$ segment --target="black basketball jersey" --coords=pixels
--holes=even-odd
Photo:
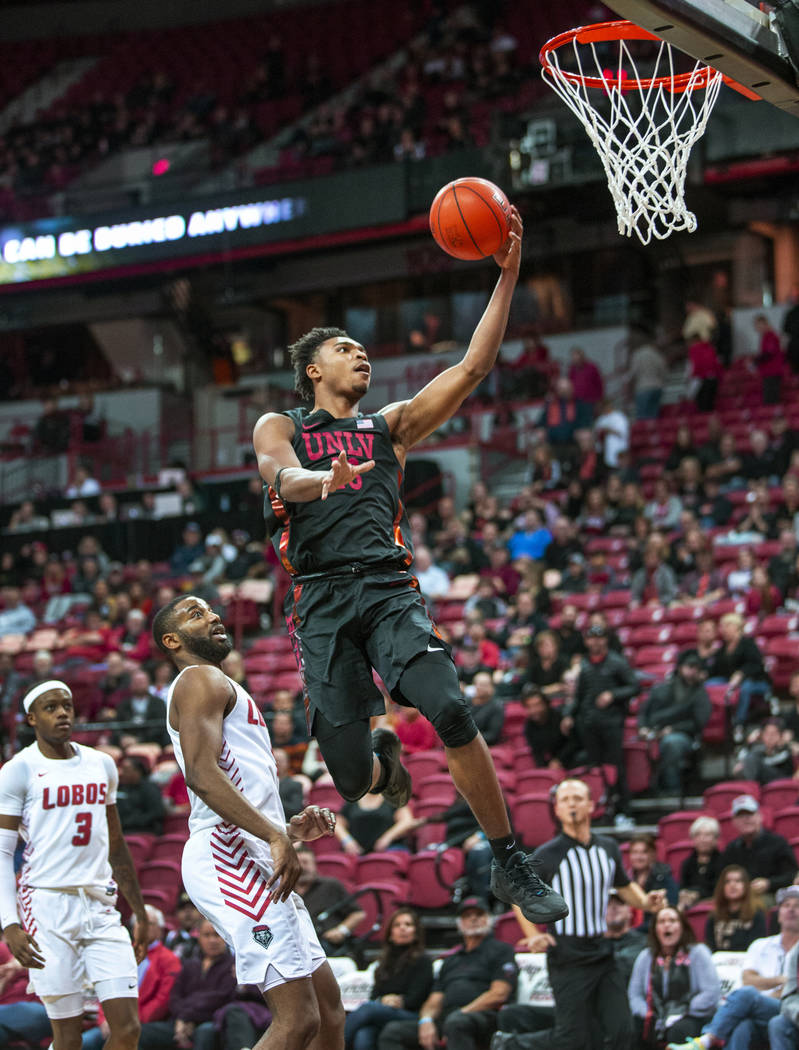
[[[311,470],[326,472],[340,452],[344,451],[349,462],[376,461],[373,468],[327,498],[295,503],[281,500],[271,486],[265,485],[265,514],[267,529],[279,558],[288,572],[293,575],[327,571],[349,565],[396,561],[398,568],[409,566],[413,559],[410,531],[402,498],[404,472],[395,454],[386,418],[378,414],[336,419],[328,411],[297,408],[285,413],[296,425],[292,445],[302,466]]]

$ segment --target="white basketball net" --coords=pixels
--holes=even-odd
[[[723,80],[722,74],[698,62],[678,92],[663,84],[651,84],[654,79],[677,76],[670,44],[661,40],[654,57],[648,57],[644,83],[630,84],[641,79],[626,39],[610,41],[619,50],[615,68],[608,70],[608,59],[599,57],[595,42],[579,43],[576,39],[548,52],[549,67],[542,70],[543,78],[578,116],[601,159],[617,213],[619,233],[630,237],[634,231],[644,245],[653,238],[662,239],[679,230],[695,231],[697,224],[696,216],[687,209],[684,197],[687,163],[692,146],[704,132]],[[561,52],[576,62],[575,68],[563,69]]]

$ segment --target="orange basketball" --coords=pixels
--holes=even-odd
[[[510,227],[510,205],[504,193],[492,182],[479,178],[461,178],[446,185],[438,192],[430,208],[429,218],[431,231],[435,240],[444,251],[458,259],[477,260],[495,254],[507,239]]]

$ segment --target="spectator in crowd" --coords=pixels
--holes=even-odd
[[[0,638],[15,634],[23,635],[32,632],[36,625],[36,615],[30,607],[23,602],[21,592],[18,587],[5,587],[2,594],[2,601],[3,607],[0,613]]]
[[[700,900],[709,899],[713,894],[723,869],[719,847],[720,825],[714,817],[702,816],[695,819],[689,828],[689,836],[694,848],[681,864],[679,887],[679,905],[685,909]]]
[[[733,506],[730,500],[722,493],[718,478],[706,476],[703,481],[704,498],[697,508],[696,512],[701,526],[708,529],[727,525],[730,521],[733,511]]]
[[[199,944],[196,933],[202,917],[186,891],[182,890],[179,894],[175,910],[177,925],[167,932],[165,939],[165,945],[181,960],[199,953]]]
[[[244,689],[247,692],[252,692],[247,676],[243,656],[238,650],[232,649],[224,659],[221,666],[225,674]]]
[[[161,698],[153,694],[150,688],[150,675],[142,668],[137,668],[131,674],[129,695],[120,701],[115,713],[115,721],[121,726],[112,732],[112,743],[123,748],[135,743],[149,743],[156,744],[163,748],[168,745],[169,739],[166,727],[166,706]]]
[[[141,755],[125,755],[119,764],[119,784],[117,796],[117,807],[123,830],[126,834],[149,833],[160,836],[163,831],[165,808],[159,787],[150,779],[148,762]]]
[[[773,329],[766,316],[761,314],[756,316],[753,322],[754,327],[759,337],[759,351],[756,359],[757,367],[762,379],[762,395],[764,404],[777,404],[780,400],[780,389],[782,380],[786,370],[786,361],[778,333]]]
[[[589,765],[599,765],[606,762],[615,766],[617,771],[617,804],[616,825],[621,828],[628,828],[632,822],[627,814],[629,795],[622,746],[624,720],[629,701],[638,694],[640,687],[637,677],[624,656],[609,651],[606,630],[599,625],[593,625],[586,633],[587,657],[583,658],[577,680],[574,699],[564,710],[563,730],[570,733],[575,727],[580,740],[586,751]]]
[[[689,755],[699,747],[703,730],[711,716],[711,703],[703,682],[701,661],[698,655],[686,650],[679,658],[675,672],[665,681],[654,686],[638,711],[637,720],[638,734],[644,740],[658,740],[659,756],[654,787],[664,795],[681,794],[683,772]]]
[[[657,860],[657,846],[655,836],[646,832],[639,832],[632,835],[629,841],[629,873],[631,881],[637,883],[645,894],[655,890],[662,890],[668,903],[676,906],[678,899],[678,887],[668,864]],[[649,915],[644,917],[645,928],[649,927]]]
[[[764,829],[759,804],[751,795],[745,794],[735,798],[731,807],[734,825],[738,834],[725,848],[721,857],[724,866],[737,865],[744,869],[752,880],[753,892],[762,897],[775,895],[777,889],[783,888],[791,884],[797,871],[797,865],[793,851],[785,838],[781,835]]]
[[[11,516],[8,527],[8,532],[23,532],[44,531],[50,528],[50,519],[45,515],[37,512],[34,502],[30,500],[23,500]]]
[[[668,365],[664,356],[654,343],[642,332],[634,335],[631,339],[632,354],[628,366],[628,374],[631,381],[635,400],[636,416],[638,420],[657,419],[659,412],[663,392],[668,376]]]
[[[756,428],[749,433],[749,451],[743,456],[742,465],[742,473],[745,478],[751,481],[763,479],[770,482],[778,482],[780,464],[776,450],[771,446],[768,433],[764,429]]]
[[[732,772],[743,779],[765,785],[775,780],[793,777],[794,768],[793,757],[789,744],[784,738],[783,724],[779,718],[770,718],[765,721],[760,729],[753,732],[746,743],[739,752]]]
[[[93,475],[87,463],[79,461],[75,466],[72,482],[66,487],[65,494],[68,499],[85,498],[99,495],[101,491],[101,485]]]
[[[4,941],[0,941],[0,1046],[19,1045],[24,1046],[37,1045],[51,1036],[51,1026],[44,1006],[32,991],[28,992],[29,982],[28,971],[14,957]]]
[[[436,599],[442,598],[449,592],[451,585],[450,579],[446,572],[438,565],[434,563],[430,549],[425,546],[419,546],[415,552],[413,571],[418,581],[422,595],[429,601],[435,602]]]
[[[234,996],[236,985],[232,956],[225,943],[208,920],[203,919],[197,933],[200,949],[198,955],[185,959],[171,991],[168,1018],[142,1023],[139,1045],[140,1050],[161,1050],[173,1047],[201,1046],[212,1033],[214,1012]]]
[[[571,349],[568,377],[572,385],[574,396],[586,416],[593,417],[598,406],[604,396],[604,384],[601,372],[595,363],[587,356],[582,348],[575,347]]]
[[[679,525],[682,511],[682,504],[678,497],[672,493],[668,481],[662,477],[655,481],[652,499],[645,505],[643,513],[644,517],[649,520],[653,528],[667,532],[675,531]]]
[[[684,423],[678,426],[675,437],[675,441],[664,464],[664,469],[670,476],[676,474],[686,460],[696,459],[697,455],[692,430],[688,424]]]
[[[742,986],[731,990],[712,1018],[704,1027],[699,1037],[680,1044],[670,1042],[668,1050],[709,1050],[717,1046],[725,1046],[729,1050],[749,1050],[757,1045],[769,1045],[774,1050],[783,1050],[772,1038],[771,1021],[780,1014],[780,992],[788,988],[796,969],[794,957],[799,939],[799,888],[793,886],[778,892],[778,915],[780,934],[756,939],[749,945],[741,967]]]
[[[425,954],[424,930],[415,911],[401,907],[388,918],[383,943],[374,973],[374,979],[369,1000],[363,1003],[347,1016],[345,1027],[345,1043],[347,1050],[377,1050],[379,1033],[391,1020],[418,1020],[418,1011],[430,994],[433,984],[432,960]]]
[[[726,594],[722,573],[715,565],[712,551],[706,547],[702,547],[694,556],[694,567],[684,574],[679,584],[679,596],[692,602],[699,602],[709,605],[721,600]]]
[[[567,464],[574,462],[576,433],[579,429],[591,427],[591,417],[576,400],[572,384],[568,378],[563,377],[556,380],[553,393],[546,398],[538,424],[544,427],[546,439],[563,469],[568,469]]]
[[[612,470],[618,469],[619,463],[619,456],[629,450],[630,432],[630,425],[627,416],[607,398],[601,402],[599,414],[594,423],[594,432],[603,452],[603,460],[606,467]]]
[[[173,575],[182,576],[187,574],[191,565],[202,558],[204,553],[204,547],[202,539],[202,530],[197,522],[189,522],[184,528],[182,534],[182,543],[175,549],[170,558],[170,568]]]
[[[382,1030],[378,1045],[380,1050],[413,1050],[420,1046],[432,1048],[443,1036],[450,1047],[484,1047],[496,1029],[499,1008],[513,995],[518,975],[513,948],[492,936],[492,921],[487,904],[478,898],[470,896],[463,899],[458,908],[457,926],[464,943],[445,958],[430,994],[420,1008],[419,1019],[390,1021]]]
[[[527,478],[528,482],[536,492],[542,492],[557,489],[561,486],[563,474],[559,461],[555,458],[552,450],[546,442],[542,442],[532,448],[530,454],[530,463]]]
[[[171,993],[181,969],[181,960],[163,944],[165,925],[163,913],[152,905],[145,905],[148,921],[148,945],[145,963],[139,966],[138,1013],[142,1024],[165,1020],[169,1015]],[[98,1011],[97,1026],[83,1032],[81,1050],[102,1050],[109,1035],[109,1029],[101,1004]]]
[[[234,553],[226,568],[226,579],[231,582],[239,582],[245,579],[265,578],[268,574],[263,545],[252,541],[248,531],[241,529],[234,529],[231,535],[231,539]]]
[[[502,732],[505,714],[502,702],[496,698],[494,685],[491,673],[487,671],[478,671],[474,676],[471,688],[467,690],[471,713],[477,727],[487,744],[493,745],[499,742]]]
[[[568,690],[565,678],[571,666],[570,662],[560,654],[558,636],[551,630],[544,630],[536,635],[531,645],[526,679],[535,686],[549,699],[565,696]]]
[[[660,545],[652,542],[645,551],[643,565],[632,577],[630,588],[633,601],[644,605],[667,606],[674,602],[678,594],[677,581],[673,570],[664,560]]]
[[[633,909],[616,891],[610,893],[606,913],[606,937],[611,943],[617,968],[621,975],[625,988],[629,985],[635,961],[646,945],[647,935],[644,930],[632,927]]]
[[[781,595],[786,594],[790,582],[794,574],[799,553],[799,539],[795,531],[789,528],[783,528],[779,534],[779,551],[771,557],[768,564],[768,576]]]
[[[138,664],[145,662],[151,657],[151,642],[149,632],[147,628],[147,617],[142,610],[134,608],[127,612],[125,619],[124,627],[111,632],[108,641],[109,646],[119,650],[127,659]]]
[[[574,524],[566,515],[558,515],[551,527],[552,541],[547,545],[544,555],[544,563],[547,568],[553,569],[563,572],[567,569],[569,557],[575,553],[582,553],[582,548],[576,536]]]
[[[717,396],[719,380],[723,374],[723,369],[715,348],[712,343],[705,339],[697,338],[690,343],[688,350],[689,366],[689,374],[695,393],[695,401],[696,407],[699,412],[705,413],[714,411]]]
[[[642,951],[635,963],[629,986],[629,1002],[639,1045],[650,1050],[659,1050],[665,1042],[679,1042],[698,1035],[715,1010],[721,997],[721,985],[708,948],[703,944],[698,944],[688,920],[677,908],[666,906],[658,912],[650,928],[647,948]]]
[[[437,737],[433,725],[415,708],[402,707],[398,710],[396,720],[393,727],[402,744],[403,752],[409,754],[432,750],[437,747]]]
[[[69,420],[67,414],[59,409],[57,400],[53,398],[47,398],[42,403],[42,412],[33,428],[34,451],[44,455],[62,454],[69,444]]]
[[[704,941],[712,951],[746,951],[753,941],[766,935],[766,916],[749,874],[741,865],[727,862],[727,850],[723,856],[724,866],[713,895],[713,908],[706,921]]]
[[[346,853],[353,856],[374,852],[382,852],[391,848],[408,848],[403,839],[417,826],[410,804],[398,808],[390,804],[382,794],[370,792],[355,801],[344,803],[340,811],[335,833]]]
[[[108,653],[105,673],[98,683],[102,698],[102,706],[107,709],[116,710],[122,700],[129,695],[131,677],[129,666],[120,651],[113,651]]]
[[[496,595],[493,579],[481,575],[477,583],[477,589],[467,600],[464,606],[464,613],[467,618],[472,611],[477,611],[484,620],[496,620],[504,618],[506,610],[506,604]]]
[[[788,698],[793,705],[785,717],[785,739],[789,742],[793,755],[799,754],[799,672],[795,672],[789,679],[788,690]]]
[[[794,374],[799,373],[799,288],[795,287],[791,291],[790,306],[784,315],[782,328],[787,338],[787,360]]]
[[[771,418],[771,436],[770,447],[775,454],[777,465],[777,472],[780,478],[788,471],[793,453],[799,448],[799,431],[789,425],[788,421],[783,413],[779,411]]]
[[[526,683],[522,689],[521,701],[525,712],[524,735],[533,757],[536,766],[556,769],[568,767],[574,756],[574,737],[561,731],[562,715],[552,708],[547,697],[533,683]]]
[[[526,510],[518,527],[507,543],[513,563],[522,558],[528,558],[534,560],[543,560],[546,550],[552,539],[552,534],[544,524],[541,514],[538,510],[532,508]]]
[[[583,635],[577,628],[578,611],[576,606],[566,601],[561,609],[559,625],[554,629],[558,640],[560,654],[565,658],[571,661],[576,657],[582,657],[587,651]]]
[[[685,304],[686,314],[682,329],[682,337],[687,344],[696,339],[709,342],[714,342],[717,333],[718,323],[717,319],[713,312],[695,299],[688,299]]]
[[[323,948],[328,955],[348,954],[347,950],[355,929],[365,919],[365,912],[358,907],[355,900],[337,878],[319,876],[314,852],[309,846],[298,846],[297,852],[302,870],[294,889],[303,899]]]
[[[754,697],[766,697],[770,692],[770,687],[761,653],[754,639],[744,634],[742,617],[736,613],[726,613],[719,622],[722,645],[715,651],[709,673],[709,684],[727,684],[729,694],[738,689],[738,698],[733,718],[735,742],[741,743],[744,737],[744,729]]]

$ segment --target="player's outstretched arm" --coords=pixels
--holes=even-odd
[[[133,935],[133,944],[137,962],[141,963],[146,956],[148,943],[148,922],[143,899],[134,864],[127,844],[125,840],[116,805],[106,805],[106,811],[109,839],[109,861],[115,881],[129,905],[135,920]]]
[[[173,693],[170,717],[179,736],[185,762],[187,786],[224,820],[259,838],[269,845],[273,862],[273,876],[267,881],[271,892],[279,901],[288,899],[300,874],[299,861],[285,828],[276,826],[248,801],[218,765],[223,739],[223,719],[235,700],[230,683],[221,670],[210,665],[190,667],[181,677]]]
[[[375,466],[373,460],[350,464],[343,450],[332,463],[329,471],[314,471],[302,467],[291,444],[295,426],[290,419],[280,414],[268,413],[261,417],[256,424],[253,433],[253,444],[261,477],[276,490],[283,501],[295,503],[308,502],[317,499],[326,499],[329,494],[347,485],[357,476],[367,472]]]
[[[383,410],[395,443],[407,451],[453,416],[465,399],[489,373],[493,367],[506,330],[510,307],[519,272],[523,227],[517,208],[512,207],[511,233],[504,245],[494,257],[501,270],[499,279],[483,315],[475,330],[466,353],[459,363],[441,373],[410,400],[392,405]]]
[[[17,842],[20,819],[18,815],[0,814],[0,924],[4,939],[10,950],[20,964],[29,969],[42,969],[45,962],[38,945],[34,938],[24,929],[19,920],[16,896],[16,881],[14,869],[14,854]]]

